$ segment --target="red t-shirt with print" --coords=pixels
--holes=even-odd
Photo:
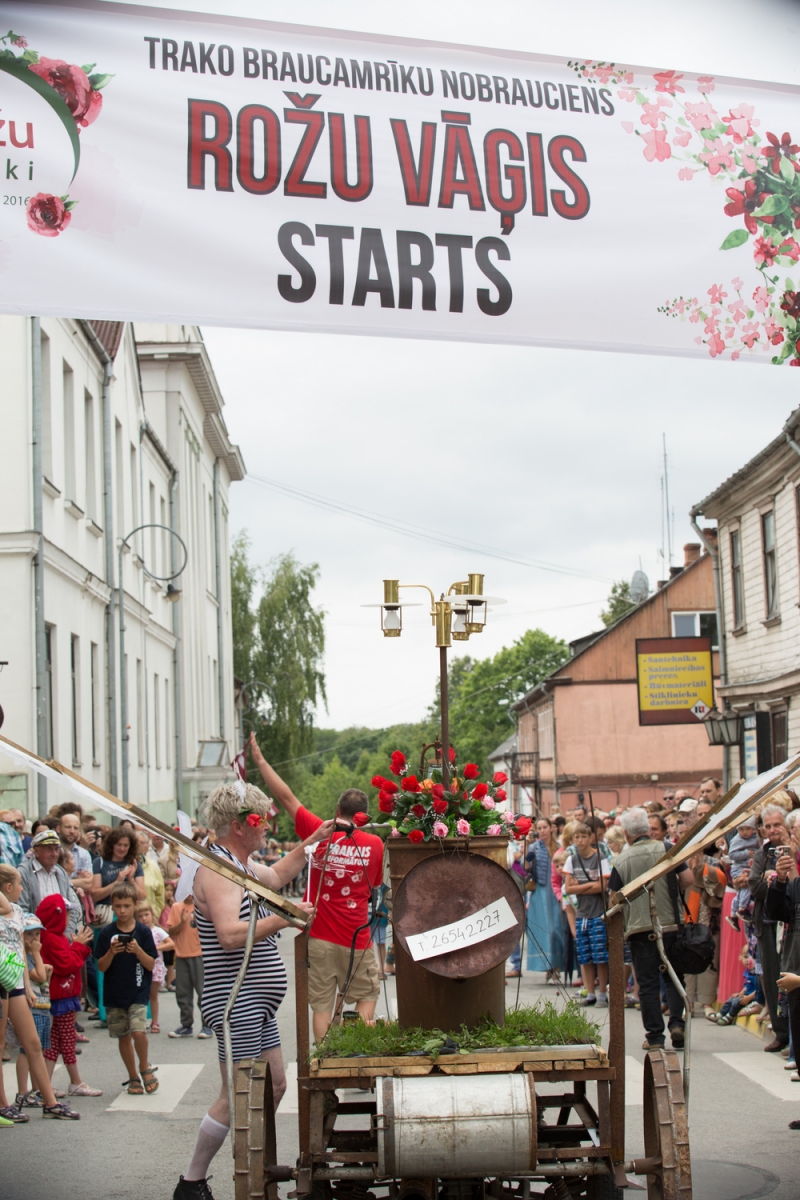
[[[370,891],[381,884],[383,877],[383,862],[384,842],[378,837],[355,829],[354,834],[334,833],[320,887],[321,870],[329,844],[323,840],[314,847],[307,898],[314,904],[319,888],[319,903],[316,916],[310,930],[311,937],[350,947],[355,929],[367,923]],[[300,805],[295,818],[295,831],[302,840],[308,837],[322,824],[322,819]],[[370,943],[369,929],[364,928],[358,935],[355,949],[365,949]]]

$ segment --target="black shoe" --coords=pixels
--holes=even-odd
[[[782,1050],[787,1044],[787,1042],[776,1038],[770,1043],[763,1047],[764,1052],[769,1053],[776,1053]]]
[[[81,1033],[85,1032],[84,1026],[80,1024],[76,1021],[74,1027],[77,1033]]]
[[[685,1031],[683,1026],[676,1026],[670,1030],[670,1034],[672,1046],[675,1049],[683,1049],[685,1040]]]
[[[174,1191],[173,1200],[215,1200],[210,1188],[208,1179],[193,1181],[186,1181],[182,1175]]]

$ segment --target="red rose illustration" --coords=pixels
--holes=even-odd
[[[378,804],[379,812],[390,814],[395,810],[395,803],[391,796],[387,793],[382,792],[379,797]]]
[[[29,229],[38,234],[48,237],[55,237],[68,226],[71,220],[71,214],[62,199],[53,195],[40,193],[27,200],[27,222]]]
[[[508,778],[507,774],[501,771],[494,773],[493,782],[497,785],[501,785],[507,782]]]
[[[425,807],[421,804],[416,804],[412,806],[410,811],[416,816],[420,818],[425,815]]]
[[[435,813],[440,814],[446,813],[448,809],[448,802],[442,798],[437,798],[432,801],[431,806]]]
[[[418,829],[414,829],[409,832],[408,836],[410,841],[414,843],[418,843],[423,841],[424,835],[422,831]]]
[[[353,824],[358,827],[361,827],[370,822],[370,816],[368,812],[357,812],[352,816]]]
[[[404,754],[398,750],[397,750],[391,754],[391,769],[394,774],[400,775],[406,764],[406,759]]]
[[[62,60],[56,60],[43,57],[36,63],[31,63],[29,69],[52,87],[63,98],[77,125],[88,124],[84,119],[92,103],[92,88],[87,75],[80,67],[69,64]],[[99,114],[98,106],[91,121]]]
[[[464,777],[469,780],[477,778],[480,774],[480,769],[475,763],[467,763],[464,768]]]
[[[504,802],[507,798],[507,794],[505,790],[499,787],[495,794],[495,799],[499,802]]]
[[[476,800],[482,799],[488,793],[488,787],[486,783],[480,782],[474,788],[472,792],[472,798]]]

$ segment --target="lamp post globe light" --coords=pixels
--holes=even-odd
[[[135,527],[120,543],[118,557],[118,594],[120,661],[120,699],[122,762],[122,800],[129,802],[129,744],[127,692],[127,673],[125,653],[125,615],[123,573],[123,555],[130,541],[136,534],[148,529],[157,529],[166,530],[179,544],[183,552],[183,561],[178,569],[166,575],[158,575],[148,569],[142,557],[141,561],[142,569],[149,578],[161,583],[168,583],[164,595],[167,600],[174,603],[180,599],[180,589],[175,586],[174,582],[185,570],[188,560],[188,551],[185,543],[178,533],[170,527],[159,523],[148,523]]]
[[[395,579],[385,579],[383,604],[361,606],[380,608],[381,627],[384,637],[400,637],[403,629],[402,614],[403,607],[416,607],[420,605],[401,602],[399,592],[404,589],[423,589],[430,597],[430,618],[435,631],[435,645],[439,649],[440,663],[441,745],[442,780],[445,787],[449,787],[450,773],[449,709],[447,651],[454,641],[467,641],[471,635],[482,632],[487,620],[488,606],[504,604],[505,599],[484,596],[483,591],[484,575],[471,573],[466,580],[453,583],[437,601],[431,588],[424,584],[405,584]]]

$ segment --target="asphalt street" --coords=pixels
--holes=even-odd
[[[84,1080],[105,1090],[101,1098],[74,1101],[83,1118],[76,1124],[45,1121],[33,1110],[29,1124],[0,1130],[0,1200],[171,1200],[174,1185],[189,1160],[200,1120],[218,1091],[220,1080],[215,1041],[169,1039],[165,1032],[178,1024],[176,1003],[171,995],[162,997],[161,1034],[151,1039],[153,1062],[159,1065],[160,1090],[152,1097],[128,1097],[119,1086],[126,1073],[107,1033],[84,1021],[90,1041],[80,1059]],[[795,1200],[800,1192],[797,1169],[800,1133],[788,1130],[788,1121],[800,1116],[800,1084],[791,1082],[782,1057],[763,1054],[762,1043],[739,1027],[719,1028],[697,1017],[692,1023],[690,1130],[695,1200],[749,1200],[769,1196],[776,1200]],[[637,1010],[626,1011],[627,1157],[643,1155],[641,1093],[643,1031]],[[297,1153],[296,1076],[290,1067],[290,1087],[277,1118],[279,1161],[293,1163]],[[233,1200],[232,1159],[226,1145],[212,1165],[215,1200]],[[290,971],[290,991],[279,1015],[286,1062],[291,1064],[295,1053],[294,1004]],[[527,1004],[544,994],[557,998],[558,990],[523,979],[519,999]],[[379,1004],[378,1016],[394,1005],[393,984],[389,982]],[[13,1063],[4,1065],[7,1093],[16,1091]],[[280,945],[288,965],[292,959],[292,935],[284,935]],[[54,1081],[67,1083],[63,1067],[59,1066]],[[510,1004],[516,1000],[516,981],[508,990]],[[631,1200],[640,1192],[630,1189]]]

